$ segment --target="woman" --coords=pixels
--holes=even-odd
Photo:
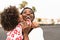
[[[29,40],[44,40],[44,38],[43,38],[43,30],[40,27],[39,28],[37,28],[38,27],[38,24],[36,22],[33,22],[34,19],[35,18],[34,11],[31,8],[27,7],[22,10],[21,14],[23,16],[23,20],[25,20],[26,21],[28,19],[31,20],[31,23],[32,23],[32,27],[26,29],[26,33],[29,34]],[[39,33],[38,36],[37,33]],[[35,29],[34,29],[35,28]],[[40,33],[39,33],[40,32]],[[37,35],[37,36],[36,35]],[[35,38],[36,37],[36,38]],[[38,37],[38,38],[37,38]]]

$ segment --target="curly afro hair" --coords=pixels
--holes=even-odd
[[[11,6],[6,9],[4,9],[4,10],[1,14],[1,24],[4,29],[4,30],[9,31],[13,30],[18,24],[19,13],[18,9],[14,6]]]

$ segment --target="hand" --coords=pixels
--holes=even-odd
[[[23,36],[23,40],[29,40],[28,34],[24,33]]]
[[[27,27],[23,29],[23,33],[29,34],[27,33],[30,31],[31,27]]]
[[[31,24],[32,28],[37,28],[39,25],[39,23],[37,22],[32,22],[32,26]]]
[[[25,23],[21,23],[23,24],[22,27],[23,33],[27,33],[28,35],[29,30],[30,32],[31,26],[27,24],[26,25],[26,21]]]

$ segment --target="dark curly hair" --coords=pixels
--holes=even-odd
[[[1,14],[1,24],[4,29],[4,30],[9,31],[13,30],[18,24],[19,13],[18,9],[14,6],[11,6],[6,9],[4,9],[4,10]]]
[[[25,9],[30,9],[32,12],[33,16],[33,20],[32,21],[34,20],[35,16],[34,12],[31,8],[27,7],[25,7],[22,11],[21,13],[22,15]]]

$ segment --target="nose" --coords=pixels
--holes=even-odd
[[[30,13],[27,12],[28,16]]]
[[[30,15],[30,13],[28,12],[25,14]]]
[[[30,12],[28,11],[25,13],[28,15],[30,15]]]

